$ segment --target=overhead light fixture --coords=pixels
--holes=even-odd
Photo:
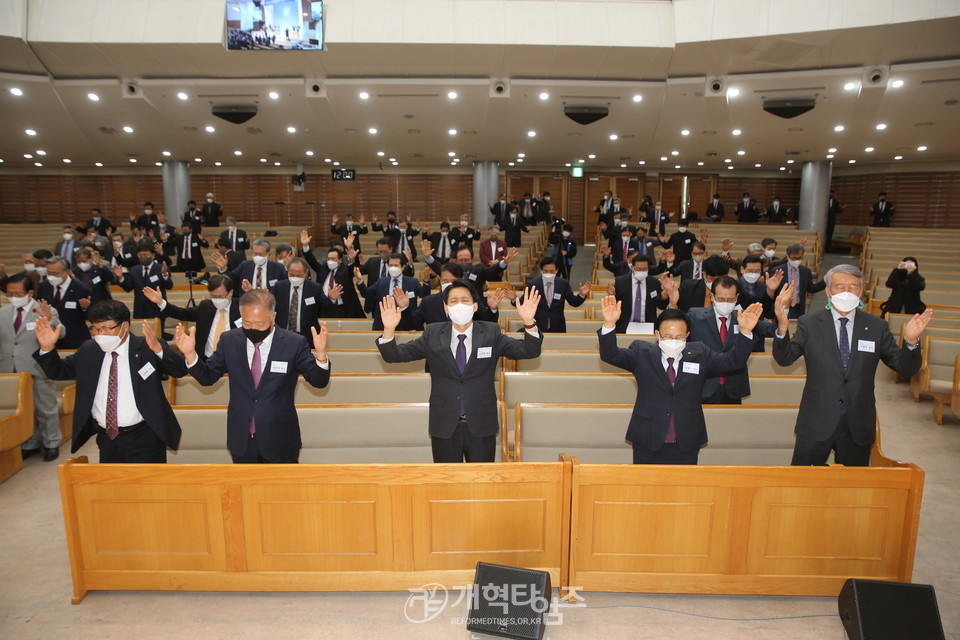
[[[368,133],[372,135],[374,135],[378,133],[378,131],[376,128],[372,127],[368,129]]]
[[[203,158],[197,157],[195,159],[194,157],[194,162],[199,163],[201,163]]]
[[[723,160],[725,164],[728,164],[733,161],[732,160],[731,158],[727,158]]]
[[[740,95],[740,90],[735,88],[729,88],[726,94],[728,98],[732,98],[736,97]]]
[[[885,130],[888,126],[884,123],[879,123],[875,125],[875,129],[879,131],[880,130]]]
[[[449,157],[455,157],[457,152],[451,151],[447,153]]]
[[[899,80],[894,80],[891,84],[892,89],[893,88],[900,88],[904,85],[904,81],[897,79]]]
[[[666,156],[661,156],[660,159],[663,163],[664,162],[668,160],[668,157]]]
[[[96,102],[100,100],[100,98],[98,94],[92,92],[87,94],[88,99],[91,101]]]
[[[586,161],[583,159],[578,159],[577,161],[578,163],[582,164]]]
[[[46,154],[47,153],[43,150],[37,150],[36,153],[39,156],[45,156]]]
[[[388,159],[391,163],[393,163],[397,162],[396,158],[392,157]]]
[[[571,167],[572,165],[572,163],[568,163],[570,162],[564,164],[565,167]]]
[[[643,160],[639,161],[638,160],[638,164],[640,165],[644,165],[647,163]]]
[[[98,167],[102,167],[103,165],[103,163],[101,162],[95,162],[95,166]]]
[[[900,160],[904,157],[902,155],[898,155],[894,157],[894,160]]]
[[[515,163],[513,162],[508,162],[508,166],[515,166]]]
[[[125,133],[133,133],[134,131],[134,129],[130,126],[126,125],[128,126],[123,126],[122,129]]]
[[[362,100],[368,100],[370,96],[368,92],[362,90],[359,94],[359,98]]]
[[[448,130],[448,134],[452,136],[457,134],[458,133],[457,129],[454,129],[452,128]]]
[[[378,151],[377,154],[378,157],[382,157],[385,156],[385,152],[381,151]]]
[[[596,155],[594,154],[588,154],[588,158],[591,159],[595,159],[596,157]]]
[[[267,161],[267,159],[265,158],[260,158],[260,162],[262,163],[266,163]]]
[[[828,153],[835,153],[837,152],[837,148],[829,148],[828,151]]]
[[[161,167],[162,165],[162,163],[160,162],[155,162],[155,166]]]
[[[639,94],[636,94],[632,96],[632,100],[634,103],[638,103],[642,101],[643,97]]]
[[[288,133],[296,133],[297,130],[296,127],[292,126],[288,126],[286,130],[287,130]]]
[[[870,146],[869,146],[864,149],[865,152],[869,153],[874,151],[874,147]]]
[[[44,165],[40,162],[36,162],[33,164],[37,167],[41,167]]]
[[[23,154],[23,155],[25,159],[33,159],[33,154],[27,153]]]
[[[24,133],[29,136],[36,136],[37,134],[36,130],[27,128]]]
[[[681,165],[677,164],[678,165],[674,165],[675,170],[676,169],[680,169],[681,167]]]
[[[170,157],[171,156],[171,152],[164,150],[163,152],[162,150],[162,155],[166,157]]]
[[[333,164],[335,166],[340,166],[340,162],[338,161],[334,161]]]
[[[516,162],[519,163],[523,163],[524,161],[524,159],[522,158],[517,158]]]
[[[324,158],[324,162],[327,163],[328,163],[332,162],[332,159],[330,158]]]
[[[280,166],[282,162],[276,161],[274,163],[275,166]],[[219,163],[216,164],[219,166]]]
[[[527,136],[533,138],[531,137],[535,137],[537,135],[535,130],[531,130],[527,132]]]
[[[541,92],[539,95],[539,99],[541,100],[545,100],[549,99],[549,94],[546,92]]]
[[[450,161],[450,165],[452,166],[456,166],[457,164],[457,163],[452,161],[451,163]]]
[[[68,158],[64,158],[63,161],[66,164],[71,164],[72,162],[72,160]]]
[[[188,99],[188,97],[187,93],[181,91],[176,94],[179,99],[184,101]]]
[[[702,161],[698,161],[697,164],[697,166],[704,166],[704,162]]]
[[[135,158],[130,158],[129,161],[131,163],[137,163],[137,159]]]
[[[625,168],[628,166],[624,163],[621,163],[620,166],[621,168]]]
[[[671,153],[672,156],[677,156],[679,155],[679,151],[678,150],[675,150],[671,151]]]
[[[17,87],[13,87],[9,89],[9,91],[12,95],[19,97],[23,95],[23,91],[19,88]]]
[[[315,153],[311,150],[307,150],[305,153],[305,155],[309,156],[313,156],[314,154]]]
[[[455,91],[449,91],[447,94],[448,99],[453,100],[457,98],[459,94]]]
[[[727,169],[730,170],[734,169],[734,166],[730,165],[729,166],[728,164]]]
[[[279,93],[275,91],[271,91],[268,93],[268,97],[273,100],[277,100],[279,97]]]
[[[844,125],[840,124],[839,124],[834,127],[834,131],[837,132],[841,132],[845,130],[845,129]]]
[[[681,130],[681,135],[684,136],[689,136],[690,134],[691,133],[689,129],[685,129]]]
[[[833,159],[835,157],[834,154],[827,154],[826,157],[828,159]]]
[[[780,167],[779,168],[780,171],[785,171],[786,169],[786,167],[784,166],[782,166]]]
[[[856,162],[856,160],[855,159],[851,159],[847,161],[849,162],[847,163],[851,164],[855,164]]]
[[[843,89],[846,91],[852,91],[857,87],[856,83],[851,81],[852,82],[848,82],[843,85]]]
[[[742,132],[741,129],[733,129],[731,133],[733,134],[731,135],[737,136],[741,135]]]
[[[214,127],[211,125],[207,125],[204,130],[210,133],[216,132],[215,131],[215,127]]]
[[[616,140],[619,138],[618,134],[610,134],[609,137],[610,140]]]
[[[222,166],[222,162],[218,161],[217,161],[213,164],[218,167]]]
[[[242,151],[240,150],[235,150],[234,153],[235,156],[242,156]]]
[[[917,151],[921,151],[919,152],[925,151],[927,150],[927,146],[923,145],[917,147]]]
[[[761,163],[755,163],[754,167],[756,168],[760,168],[762,166]]]
[[[525,158],[525,153],[518,153],[517,156],[519,158]]]
[[[738,150],[737,153],[737,155],[742,156],[746,154],[745,150]]]
[[[793,159],[789,159],[785,162],[788,164],[793,164],[795,161]]]
[[[393,161],[390,163],[394,166],[398,166],[399,163],[397,161]]]

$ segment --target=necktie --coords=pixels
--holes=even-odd
[[[849,318],[841,317],[839,320],[840,324],[839,347],[841,360],[845,373],[849,364],[850,356],[851,355],[850,350],[849,337],[846,328]]]
[[[553,300],[553,283],[546,284],[545,291],[546,306],[548,309],[552,306]],[[547,320],[547,325],[546,329],[549,330],[551,327],[551,320],[549,314]]]
[[[118,412],[117,408],[118,394],[118,352],[111,352],[112,360],[110,368],[106,408],[105,421],[105,428],[107,437],[112,440],[116,438],[119,434],[118,423]]]
[[[255,286],[254,288],[258,289],[262,288],[262,273],[263,267],[258,266],[255,281]]]
[[[231,229],[230,234],[231,242],[231,246],[232,250],[236,251],[236,236],[235,229]]]
[[[23,312],[23,307],[18,308],[16,317],[13,324],[14,334],[18,332],[22,324]]]
[[[89,272],[83,272],[82,279],[82,281],[85,287],[89,289],[91,288],[91,277]]]
[[[464,372],[466,367],[467,359],[465,342],[466,338],[466,334],[462,334],[458,335],[458,341],[459,341],[456,352],[456,362],[461,376]],[[462,408],[461,413],[462,415]]]
[[[634,302],[633,322],[642,322],[645,315],[644,303],[645,299],[644,290],[645,286],[645,282],[637,282],[636,294]]]
[[[251,373],[254,389],[257,389],[261,379],[262,373],[260,348],[262,342],[254,343],[255,349],[251,365]],[[255,422],[255,418],[251,417],[250,429],[249,430],[252,436],[256,431]]]
[[[794,287],[794,296],[793,305],[795,306],[799,304],[800,298],[800,293],[799,272],[797,268],[791,266],[790,280]]]
[[[629,251],[629,241],[625,240],[623,246],[621,260],[625,262],[627,260],[627,256]]]
[[[293,292],[291,296],[289,316],[288,329],[295,332],[297,331],[297,326],[299,306],[299,287],[294,287]]]
[[[62,248],[62,256],[65,260],[69,260],[70,254],[69,247],[72,242],[64,241]]]
[[[727,318],[721,317],[719,320],[721,324],[720,326],[719,333],[722,346],[726,344],[728,336]],[[725,376],[720,376],[718,382],[721,386],[725,384]]]
[[[387,272],[387,267],[386,262],[381,259],[381,262],[380,277],[385,277]]]
[[[329,294],[329,290],[333,288],[336,284],[335,277],[335,271],[331,269],[328,282],[328,296]]]
[[[702,267],[700,263],[694,262],[694,270],[693,279],[698,280],[702,279]]]
[[[190,234],[184,237],[184,247],[182,257],[185,259],[190,259]]]
[[[220,338],[226,327],[227,317],[226,318],[227,309],[218,310],[218,317],[213,340],[213,350],[216,350]]]
[[[394,290],[399,286],[399,282],[396,278],[392,280],[392,285],[389,292],[387,292],[391,295]]]
[[[54,303],[54,305],[57,306],[60,304],[61,298],[61,290],[59,286],[55,288]]]
[[[441,235],[440,243],[441,247],[441,258],[448,258],[449,243],[446,236],[442,234]]]
[[[667,376],[670,383],[671,387],[675,387],[676,381],[676,373],[673,366],[675,359],[671,357],[667,357],[667,363],[668,365],[666,371]],[[671,412],[668,430],[665,442],[670,443],[676,442],[675,417],[672,412]]]

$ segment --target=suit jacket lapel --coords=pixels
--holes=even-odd
[[[486,331],[484,327],[474,322],[473,327],[473,332],[471,350],[470,356],[467,362],[464,375],[478,359],[478,350],[480,347],[485,345],[486,337]]]
[[[835,360],[837,366],[842,373],[843,367],[839,349],[838,335],[834,323],[832,313],[828,310],[823,314],[821,314],[820,318],[822,325],[822,332],[823,338],[827,343],[830,351]]]
[[[874,349],[876,349],[876,336],[871,335],[863,314],[862,312],[857,312],[855,316],[854,323],[853,335],[850,346],[850,360],[848,366],[848,372],[852,370],[855,363],[859,361],[858,355],[860,340],[874,341]]]
[[[440,348],[443,354],[444,359],[448,360],[448,364],[452,369],[453,372],[462,378],[455,358],[451,350],[452,332],[453,332],[452,323],[445,323],[441,328],[439,333],[441,340]]]
[[[130,335],[128,339],[128,361],[133,390],[136,397],[141,379],[139,372],[145,363],[141,361],[142,359],[138,344],[135,341],[136,336]]]
[[[657,348],[648,350],[656,379],[665,390],[669,392],[672,388],[661,360],[661,351]]]

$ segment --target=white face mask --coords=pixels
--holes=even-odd
[[[776,209],[777,208],[780,206],[780,202],[778,201],[773,201],[773,205]]]
[[[729,317],[732,312],[734,311],[736,303],[730,302],[714,302],[714,306],[719,316],[724,317]]]
[[[448,231],[444,231],[442,230],[441,232],[441,236],[444,238],[446,238],[448,234]]]
[[[506,200],[502,199],[500,201],[501,204],[505,204],[506,202]]]
[[[569,238],[570,236],[570,232],[568,231],[564,231],[563,230],[562,235],[565,238]]]
[[[912,262],[905,262],[904,264],[904,268],[907,269],[912,270],[916,269],[916,264]]]
[[[764,255],[769,258],[773,258],[775,255],[775,249],[768,249],[764,251]]]
[[[447,312],[451,320],[454,324],[463,326],[471,322],[473,318],[474,310],[473,305],[458,303],[458,304],[446,306]]]
[[[788,265],[792,268],[796,268],[800,266],[802,262],[802,260],[798,260],[790,259],[788,261]]]
[[[328,260],[327,259],[326,264],[331,271],[332,271],[336,270],[339,266],[340,262],[332,260]]]
[[[63,239],[66,241],[72,240],[73,239],[73,235],[69,233],[65,233],[61,235],[63,235]]]
[[[297,287],[302,286],[304,282],[304,278],[302,277],[289,276],[288,279],[292,287]]]
[[[553,282],[556,278],[556,274],[554,273],[542,273],[541,275],[544,282],[544,283],[548,284]]]
[[[462,228],[466,228],[468,224],[468,222],[466,221],[462,221],[461,220],[460,225]]]
[[[208,198],[206,199],[207,203],[212,203],[215,201],[211,198]]]
[[[267,256],[259,255],[254,255],[252,259],[255,265],[259,267],[264,266],[268,260]]]
[[[549,196],[545,196],[543,199],[546,201],[550,201],[551,197]]]
[[[47,280],[52,286],[57,287],[63,284],[64,278],[60,276],[47,276]]]
[[[759,281],[761,274],[758,272],[744,272],[742,278],[748,283],[753,284]]]
[[[648,276],[649,271],[633,271],[633,276],[635,280],[640,281],[645,280]]]
[[[120,241],[114,241],[113,246],[118,249],[119,249],[122,247],[123,243]]]
[[[144,209],[145,216],[146,215],[150,215],[153,213],[152,209]]]
[[[682,352],[686,344],[685,340],[668,339],[670,340],[659,339],[658,345],[662,353],[669,358],[675,358]]]
[[[91,266],[92,266],[90,262],[80,262],[76,264],[78,265],[77,266],[81,271],[86,272],[90,270]]]
[[[103,352],[108,353],[115,351],[122,343],[126,336],[124,334],[122,330],[120,335],[115,336],[109,335],[99,335],[93,336],[94,341],[97,343]]]
[[[23,268],[24,266],[24,271],[30,272],[36,270],[36,265],[33,263],[24,263]]]
[[[227,298],[210,298],[211,301],[217,310],[223,310],[229,308],[231,304],[231,299]]]
[[[704,259],[704,255],[700,254],[701,255],[692,255],[692,258],[695,263],[702,263]]]
[[[684,226],[680,226],[682,227],[678,227],[679,232],[682,233],[686,233],[688,228]]]
[[[402,273],[401,267],[391,266],[387,270],[391,278],[399,278]]]
[[[713,203],[715,204],[719,204],[719,202],[720,202],[718,198],[714,198]]]
[[[849,292],[844,292],[832,295],[830,298],[830,302],[833,308],[842,313],[847,313],[857,308],[860,303],[860,298],[856,294]]]
[[[35,269],[39,276],[46,276],[47,274],[47,267],[43,266],[45,267],[36,267]]]
[[[8,299],[12,305],[16,308],[21,308],[26,306],[30,302],[31,298],[30,296],[22,296],[18,297],[8,297]]]
[[[452,283],[448,282],[444,282],[446,283],[441,283],[440,287],[440,291],[442,292],[446,290]]]

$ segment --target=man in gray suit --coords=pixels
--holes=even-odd
[[[496,322],[473,321],[473,315],[478,309],[478,294],[471,284],[464,280],[455,280],[442,293],[445,311],[451,321],[427,325],[422,335],[414,341],[397,344],[393,334],[402,317],[393,296],[384,296],[379,303],[384,330],[376,343],[384,360],[390,363],[426,359],[431,378],[429,425],[434,462],[494,462],[498,427],[496,392],[494,382],[497,363],[502,356],[515,360],[539,357],[543,338],[534,319],[540,299],[539,293],[532,287],[525,292],[523,303],[516,306],[525,328],[523,341],[504,336]]]
[[[15,373],[25,371],[33,374],[33,386],[35,422],[33,436],[20,448],[24,459],[43,450],[45,461],[52,461],[58,457],[61,438],[55,383],[48,378],[32,356],[40,347],[34,331],[37,318],[42,316],[49,320],[52,327],[63,333],[56,310],[46,303],[35,300],[33,280],[24,274],[16,274],[9,279],[6,292],[11,304],[0,308],[0,373]]]
[[[916,315],[903,327],[904,343],[898,346],[886,322],[859,309],[863,285],[863,274],[855,266],[843,264],[830,270],[825,277],[829,308],[801,315],[795,336],[789,336],[788,310],[793,301],[793,281],[777,297],[775,309],[778,327],[773,346],[773,356],[780,365],[787,366],[804,356],[807,374],[795,430],[796,441],[792,465],[824,465],[833,450],[836,463],[848,466],[869,466],[871,448],[876,436],[876,405],[874,382],[877,366],[881,360],[905,379],[913,376],[921,366],[920,336],[932,317],[932,310]]]

